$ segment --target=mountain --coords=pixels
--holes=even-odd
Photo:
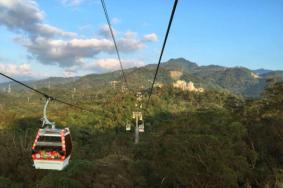
[[[195,63],[183,58],[179,58],[175,59],[171,59],[161,64],[156,82],[163,84],[172,84],[174,81],[179,80],[191,81],[195,83],[195,85],[211,90],[228,91],[237,94],[250,97],[258,97],[263,90],[266,84],[266,79],[273,78],[277,80],[283,80],[283,71],[274,71],[259,75],[254,71],[244,67],[239,67],[229,68],[217,65],[199,66]],[[142,87],[147,88],[151,86],[156,67],[156,64],[150,64],[143,67],[127,69],[126,74],[127,79],[131,88],[137,88]],[[120,71],[114,71],[116,72],[101,74],[89,75],[80,79],[74,83],[74,87],[87,88],[93,88],[110,86],[110,81],[114,80],[121,81]]]
[[[271,71],[273,72],[269,72],[261,75],[262,77],[266,79],[270,79],[281,80],[282,79],[283,71]]]
[[[283,80],[283,71],[273,71],[262,69],[253,70],[243,67],[236,67],[230,68],[216,65],[200,66],[195,63],[183,58],[179,58],[175,59],[171,59],[161,64],[156,82],[163,84],[171,84],[177,80],[184,80],[188,82],[191,81],[198,87],[202,87],[208,90],[228,91],[237,94],[249,97],[258,97],[265,87],[267,79],[273,79],[277,81]],[[90,90],[98,91],[98,90],[111,87],[110,81],[116,81],[117,86],[121,85],[122,79],[120,70],[102,74],[92,74],[81,77],[67,78],[52,78],[36,81],[26,82],[28,85],[40,87],[48,88],[49,82],[51,83],[51,88],[59,88],[62,90],[71,91],[74,87],[81,91]],[[144,88],[150,88],[156,69],[157,64],[150,64],[143,67],[136,67],[125,70],[126,75],[129,87],[133,89]],[[3,84],[0,84],[0,88],[7,87],[7,83]],[[14,82],[11,86],[17,88]]]
[[[266,69],[265,69],[257,69],[252,71],[258,75],[263,75],[274,71]]]
[[[50,78],[39,80],[34,80],[26,81],[22,82],[30,86],[37,88],[44,88],[44,87],[48,88],[50,84],[50,87],[52,87],[60,85],[69,84],[67,83],[73,82],[79,79],[79,77],[71,77],[67,78],[59,77],[50,77]],[[10,86],[12,89],[18,91],[25,90],[27,89],[23,87],[16,83],[11,81],[12,82],[0,83],[0,90],[2,90],[2,91],[8,88],[10,83]]]
[[[168,61],[162,64],[162,68],[163,67],[169,70],[181,70],[185,72],[191,72],[191,70],[193,70],[199,67],[198,66],[197,64],[187,60],[183,58],[179,58],[175,59],[171,59]]]

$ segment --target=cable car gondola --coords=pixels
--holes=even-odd
[[[42,126],[46,128],[39,129],[32,148],[32,157],[34,164],[35,169],[61,170],[62,170],[68,165],[71,156],[72,146],[72,141],[70,132],[69,128],[59,129],[55,127],[55,123],[51,122],[47,119],[46,111],[48,104],[52,99],[48,97],[45,105],[43,113],[44,113],[43,122]]]
[[[126,125],[126,131],[131,131],[131,125],[132,124],[128,123]]]
[[[139,120],[138,123],[139,127],[138,125],[139,131],[140,132],[144,132],[144,124],[143,120]]]

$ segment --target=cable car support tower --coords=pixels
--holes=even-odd
[[[144,132],[144,124],[142,110],[142,106],[143,108],[142,104],[143,96],[141,92],[137,92],[136,98],[136,102],[135,107],[136,107],[136,111],[133,112],[133,119],[135,119],[135,144],[138,144],[139,142],[139,134],[140,132]]]

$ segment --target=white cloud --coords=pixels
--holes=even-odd
[[[61,1],[64,5],[71,6],[78,6],[85,1],[83,0],[63,0]]]
[[[143,39],[145,40],[143,41],[155,42],[159,39],[158,38],[156,34],[155,33],[152,33],[145,35]]]
[[[125,52],[129,52],[134,51],[136,50],[145,48],[145,45],[143,41],[138,39],[137,34],[134,32],[126,32],[122,38],[117,43],[119,50],[121,50]]]
[[[120,64],[117,58],[104,58],[104,59],[100,59],[88,61],[83,61],[83,62],[80,66],[76,65],[65,69],[65,75],[72,76],[73,76],[77,75],[79,71],[89,72],[102,73],[111,71],[120,70]],[[123,68],[139,67],[145,65],[144,61],[140,60],[136,60],[124,59],[122,60]]]
[[[31,37],[35,37],[39,36],[50,37],[59,35],[65,37],[72,37],[77,34],[69,32],[64,32],[64,31],[56,27],[43,23],[44,16],[44,12],[40,10],[36,2],[32,0],[0,0],[0,26],[2,25],[13,31],[18,31],[27,33]]]
[[[77,76],[77,72],[75,71],[71,71],[67,69],[63,71],[65,72],[63,73],[64,77],[73,77]]]
[[[103,25],[100,29],[99,36],[87,38],[81,36],[76,33],[64,31],[64,30],[48,24],[44,23],[44,18],[45,14],[34,0],[0,0],[0,26],[4,26],[10,30],[16,32],[19,36],[14,41],[26,48],[27,52],[29,53],[28,57],[36,60],[40,63],[48,65],[56,65],[64,68],[65,69],[83,66],[87,67],[87,63],[91,60],[98,57],[96,56],[101,53],[112,54],[116,53],[112,39],[109,34],[109,29],[107,25]],[[131,53],[146,48],[145,43],[157,40],[157,36],[153,33],[140,38],[136,33],[132,32],[120,33],[114,29],[114,33],[117,41],[118,48],[121,53]],[[92,65],[88,65],[88,68],[95,67],[98,69],[96,72],[108,70],[107,65],[109,65],[109,70],[113,70],[115,67],[110,67],[115,61],[110,61],[109,59],[103,63],[99,61]],[[77,4],[83,2],[80,0],[64,0],[65,3]],[[115,18],[111,21],[114,23],[118,23],[119,19]],[[68,73],[73,71],[67,70]],[[126,61],[125,63],[131,63]]]
[[[76,37],[77,35],[76,33],[72,32],[66,32],[60,29],[50,25],[46,24],[39,24],[37,25],[38,29],[37,27],[39,33],[41,33],[41,35],[45,36],[56,35],[54,34],[59,35],[65,37]]]
[[[109,58],[107,59],[99,59],[90,63],[85,65],[84,68],[86,69],[90,69],[94,70],[98,69],[104,72],[105,71],[110,71],[119,70],[120,68],[120,64],[118,60],[118,59]],[[144,62],[141,60],[127,60],[123,59],[125,60],[121,60],[124,68],[139,67],[144,65]]]
[[[120,68],[120,64],[118,60],[119,59],[115,59],[109,58],[111,59],[99,59],[93,63],[95,65],[101,69],[103,69],[107,71],[119,70]],[[141,60],[121,60],[124,68],[139,67],[144,65],[144,62]]]
[[[110,38],[112,37],[111,34],[109,27],[107,24],[102,25],[99,29],[99,30],[98,34],[103,37]],[[112,26],[112,30],[115,37],[116,37],[118,33]]]
[[[18,38],[17,41],[27,48],[28,52],[33,55],[33,57],[43,64],[56,64],[62,67],[69,67],[81,64],[83,59],[88,58],[94,58],[97,54],[102,53],[114,54],[114,45],[112,39],[101,39],[97,38],[83,39],[76,38],[68,40],[52,39],[48,39],[41,37],[39,37],[31,40]],[[142,41],[134,37],[129,37],[125,36],[120,40],[116,41],[118,42],[120,52],[132,52],[140,49],[144,47]]]
[[[26,80],[39,79],[46,78],[47,76],[47,75],[33,71],[30,64],[11,64],[13,63],[6,64],[0,63],[0,72],[19,80]],[[7,80],[0,77],[0,82],[7,81]]]
[[[5,74],[12,75],[27,75],[31,74],[31,66],[28,64],[23,64],[19,65],[15,64],[0,64],[0,72],[1,72]]]
[[[117,59],[113,59],[112,58],[108,59],[99,59],[95,61],[85,64],[84,69],[93,70],[99,70],[103,72],[104,71],[118,70],[120,67],[119,61]],[[124,63],[126,62],[124,61],[123,61]]]
[[[69,45],[72,47],[77,48],[98,48],[104,49],[111,50],[113,46],[112,41],[107,39],[100,39],[92,38],[90,39],[73,39],[69,41]]]

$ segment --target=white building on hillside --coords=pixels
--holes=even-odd
[[[177,80],[177,81],[173,83],[173,86],[174,88],[178,88],[184,91],[187,90],[193,92],[204,92],[204,89],[202,88],[197,88],[195,87],[193,82],[191,82],[191,81],[187,83],[186,81],[182,80]]]

